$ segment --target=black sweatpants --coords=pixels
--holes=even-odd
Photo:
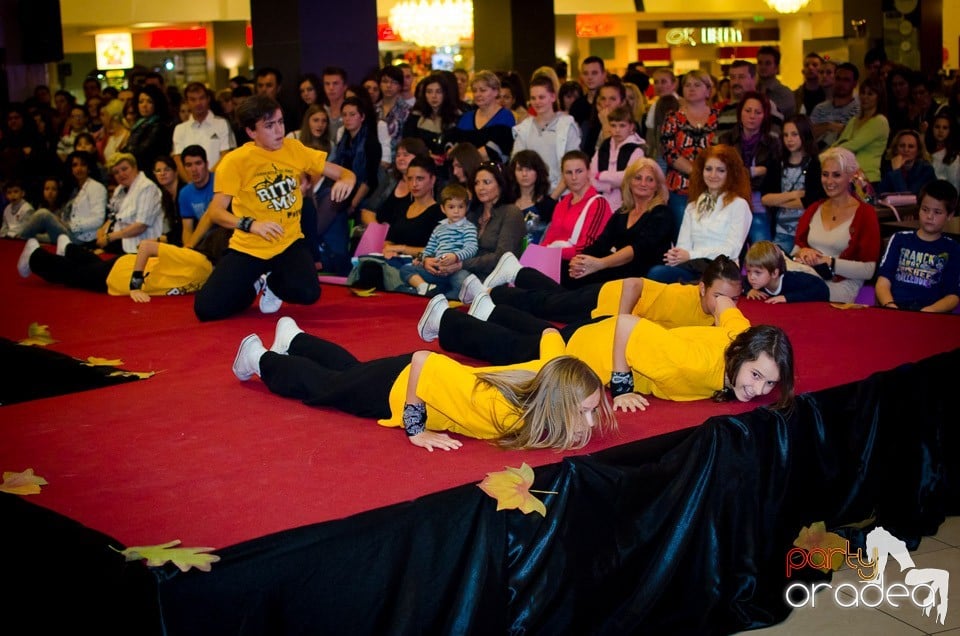
[[[603,283],[598,283],[571,290],[565,289],[548,277],[537,270],[530,268],[523,268],[518,274],[513,288],[505,285],[496,287],[491,290],[491,298],[497,306],[510,306],[521,310],[541,319],[569,323],[582,321],[590,318],[591,313],[596,306]]]
[[[319,299],[321,291],[313,258],[304,239],[299,239],[288,247],[285,251],[270,259],[265,260],[231,249],[226,250],[203,287],[196,293],[194,307],[195,313],[201,321],[222,319],[240,312],[250,306],[256,296],[255,281],[264,273],[271,272],[266,282],[274,294],[286,302],[305,305],[313,304]]]
[[[279,395],[299,399],[308,405],[333,407],[350,414],[362,417],[382,419],[390,417],[389,394],[399,375],[411,361],[412,354],[407,354],[361,362],[348,351],[336,344],[306,333],[300,333],[291,340],[288,354],[283,355],[268,351],[260,357],[261,378],[271,391]]]
[[[105,261],[91,251],[72,243],[67,246],[63,257],[38,248],[32,253],[29,263],[31,271],[48,282],[101,293],[107,291],[106,281],[116,259]]]

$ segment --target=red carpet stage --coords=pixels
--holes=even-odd
[[[769,581],[783,581],[782,556],[800,527],[821,519],[838,526],[874,517],[914,540],[957,511],[957,457],[955,379],[960,358],[960,317],[834,308],[825,304],[771,306],[744,300],[740,306],[753,323],[773,322],[788,331],[796,351],[798,392],[811,393],[788,420],[756,406],[653,401],[646,413],[621,416],[618,436],[594,441],[580,453],[505,451],[472,439],[460,451],[427,453],[410,445],[400,431],[272,395],[257,379],[241,384],[229,370],[240,339],[254,331],[270,344],[276,317],[262,316],[255,307],[234,319],[201,325],[192,314],[192,297],[155,298],[148,304],[56,287],[14,271],[22,242],[1,241],[0,280],[7,291],[0,338],[26,339],[31,322],[48,326],[52,350],[80,358],[121,359],[123,370],[157,373],[148,379],[0,407],[0,470],[18,472],[31,468],[49,483],[35,496],[1,495],[8,580],[35,587],[42,600],[25,591],[5,600],[14,611],[54,624],[66,615],[99,633],[494,633],[671,633],[723,633],[776,622],[787,614]],[[337,341],[364,359],[435,347],[421,343],[414,328],[426,301],[393,293],[358,299],[344,287],[326,286],[317,306],[282,308],[306,330]],[[474,486],[488,473],[525,462],[537,469],[537,487],[561,493],[547,498],[548,517],[495,511],[495,503]],[[145,567],[106,548],[167,543],[176,538],[186,546],[212,546],[221,558],[210,573]],[[676,594],[699,594],[693,612]]]

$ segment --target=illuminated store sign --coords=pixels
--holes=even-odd
[[[674,28],[667,31],[666,36],[666,44],[677,46],[696,46],[700,44],[712,45],[743,42],[743,34],[741,29],[730,27],[710,27],[696,28],[688,27],[686,28]]]

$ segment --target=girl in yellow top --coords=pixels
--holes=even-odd
[[[428,449],[455,450],[463,445],[447,432],[496,441],[502,447],[520,449],[534,448],[577,449],[587,444],[595,427],[603,431],[614,431],[616,424],[601,379],[579,360],[563,354],[563,342],[556,331],[544,335],[544,354],[540,359],[507,367],[471,368],[442,355],[426,351],[362,362],[338,345],[303,332],[290,317],[278,320],[275,338],[269,351],[253,333],[243,340],[232,368],[241,381],[258,374],[273,393],[300,399],[309,405],[330,406],[360,417],[378,418],[382,426],[403,427],[411,444]]]
[[[649,393],[668,400],[693,400],[711,397],[718,401],[734,399],[744,402],[766,395],[779,385],[780,395],[774,408],[789,408],[794,398],[794,371],[792,347],[784,331],[771,325],[752,326],[728,298],[719,298],[716,304],[717,328],[690,327],[668,330],[647,320],[624,314],[604,323],[614,322],[612,368],[610,384],[616,410],[644,410],[649,402],[639,393]]]

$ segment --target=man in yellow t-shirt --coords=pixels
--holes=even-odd
[[[319,299],[320,289],[314,261],[301,231],[302,181],[306,176],[314,183],[322,177],[332,180],[331,200],[344,201],[355,188],[356,178],[353,172],[326,161],[326,152],[308,148],[297,140],[286,139],[282,111],[276,100],[259,95],[247,99],[237,110],[237,118],[252,141],[225,155],[218,165],[214,196],[207,211],[214,223],[235,230],[227,250],[211,276],[195,298],[195,313],[202,322],[224,318],[246,309],[260,292],[260,310],[265,313],[275,313],[283,301],[310,305]]]

